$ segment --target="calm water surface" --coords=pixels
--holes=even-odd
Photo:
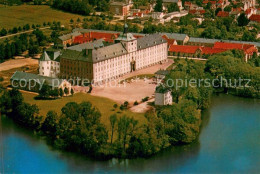
[[[207,173],[211,172],[218,173],[258,173],[260,170],[260,100],[248,99],[240,98],[226,95],[214,96],[211,108],[203,112],[203,119],[202,130],[198,141],[190,145],[172,148],[165,151],[149,159],[122,160],[96,161],[85,158],[74,154],[61,152],[54,149],[47,145],[45,141],[34,135],[30,132],[13,124],[11,120],[2,117],[0,123],[0,173],[84,173],[88,172],[103,173],[118,173],[122,172],[137,173],[141,172],[148,173],[152,172],[155,173],[176,172],[181,173]]]

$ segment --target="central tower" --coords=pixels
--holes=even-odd
[[[130,33],[128,33],[128,26],[125,22],[124,28],[124,32],[121,34],[120,35],[115,41],[117,43],[121,42],[125,48],[129,53],[137,51],[137,39]]]

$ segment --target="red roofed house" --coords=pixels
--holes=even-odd
[[[246,62],[252,57],[254,53],[257,53],[258,55],[258,50],[256,46],[255,45],[247,44],[233,43],[219,42],[215,42],[214,47],[215,48],[227,50],[241,50],[243,51],[245,55],[244,59]]]
[[[200,15],[204,14],[205,12],[205,10],[201,9],[203,10],[189,10],[189,14]]]
[[[128,13],[130,8],[129,4],[128,4],[121,2],[114,2],[110,3],[110,12],[116,15],[126,16]]]
[[[260,24],[260,14],[254,14],[250,16],[249,20],[252,21],[259,22]]]
[[[116,33],[108,33],[102,32],[98,32],[94,31],[96,32],[90,32],[85,34],[85,36],[88,36],[91,41],[96,40],[103,39],[107,42],[112,42],[110,43],[114,42],[114,40],[121,34],[114,32]]]
[[[219,11],[217,15],[219,17],[228,17],[229,16],[229,12],[221,11]]]

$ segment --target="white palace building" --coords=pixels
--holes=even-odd
[[[48,50],[44,52],[39,62],[40,75],[53,77],[57,77],[65,79],[88,79],[95,83],[104,82],[117,78],[127,73],[160,63],[167,61],[168,49],[167,41],[158,34],[147,35],[136,39],[132,34],[127,32],[127,24],[123,33],[116,39],[114,44],[105,46],[103,39],[77,45],[61,50]]]

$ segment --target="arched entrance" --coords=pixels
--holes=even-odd
[[[130,64],[130,66],[131,72],[132,72],[136,70],[136,61],[133,60]]]

